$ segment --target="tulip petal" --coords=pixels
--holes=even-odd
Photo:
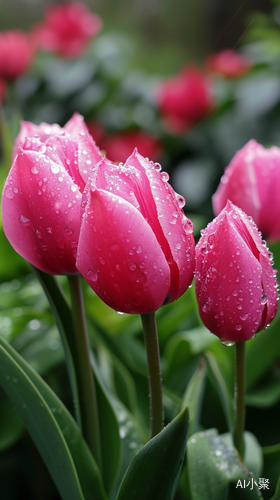
[[[170,286],[170,271],[164,255],[151,228],[138,210],[121,197],[101,189],[88,189],[84,195],[87,205],[82,220],[81,230],[78,248],[77,267],[89,284],[105,303],[114,309],[122,312],[143,314],[155,311],[163,304]]]
[[[40,269],[51,274],[69,274],[76,273],[75,260],[80,224],[80,210],[81,194],[72,179],[62,166],[57,164],[41,153],[33,151],[20,150],[14,161],[5,185],[2,204],[3,222],[4,231],[8,239],[17,252],[34,265]]]

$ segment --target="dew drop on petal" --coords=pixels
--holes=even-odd
[[[29,219],[23,215],[22,214],[19,218],[19,222],[23,225],[26,226],[30,226],[31,223]]]
[[[227,347],[230,347],[235,344],[235,342],[223,339],[224,338],[220,338],[220,340],[221,344]]]

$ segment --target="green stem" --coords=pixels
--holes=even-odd
[[[246,345],[245,341],[240,342],[235,342],[235,389],[234,393],[235,397],[235,415],[233,435],[233,441],[236,448],[242,457],[244,456],[244,442],[243,435],[245,419],[245,357]]]
[[[102,463],[98,412],[95,385],[90,360],[90,350],[87,332],[84,307],[81,285],[80,275],[68,275],[68,280],[71,298],[75,337],[70,344],[76,348],[72,354],[75,367],[78,387],[82,425],[82,432],[101,471],[102,469]]]
[[[163,415],[162,392],[162,386],[159,349],[157,327],[156,322],[155,313],[150,313],[148,314],[141,315],[146,350],[148,369],[149,390],[150,404],[150,425],[151,437],[153,437],[163,429]]]

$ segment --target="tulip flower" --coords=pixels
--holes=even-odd
[[[84,3],[72,1],[59,4],[54,4],[47,6],[45,14],[45,20],[34,27],[32,35],[35,43],[39,47],[47,51],[55,52],[63,57],[70,58],[77,57],[83,54],[92,38],[97,35],[102,26],[102,22],[98,15],[90,13]]]
[[[104,302],[117,311],[129,313],[144,314],[156,311],[162,305],[178,299],[190,285],[193,278],[194,268],[194,242],[191,222],[183,213],[184,199],[175,193],[168,182],[168,173],[160,172],[161,166],[144,158],[135,150],[124,164],[116,165],[104,159],[95,166],[91,174],[91,178],[84,191],[82,205],[83,214],[77,254],[77,268],[91,287]]]
[[[213,105],[213,100],[211,92],[210,82],[200,69],[194,66],[187,66],[175,77],[162,82],[160,86],[156,97],[159,110],[168,129],[175,133],[181,133],[188,130],[192,127],[210,111]]]
[[[53,130],[57,131],[58,125],[52,126],[43,123],[38,128],[40,132],[38,137],[27,137],[22,145],[22,136],[19,142],[18,151],[15,157],[4,187],[2,201],[2,208],[3,228],[8,240],[16,251],[32,264],[41,270],[51,274],[72,274],[77,272],[75,264],[77,247],[80,228],[80,214],[82,193],[93,165],[102,158],[101,154],[86,129],[78,115],[74,115],[60,135],[53,135]],[[25,122],[24,128],[29,128]]]
[[[237,52],[231,49],[226,49],[211,55],[207,58],[206,63],[206,67],[208,71],[221,75],[227,78],[238,78],[243,76],[247,74],[252,68],[252,64],[246,56],[238,54]]]
[[[204,230],[196,248],[196,272],[195,285],[200,317],[207,328],[224,342],[234,342],[245,341],[253,337],[255,333],[267,327],[275,316],[277,308],[277,283],[271,261],[271,255],[266,246],[262,241],[256,226],[242,210],[228,201],[225,208]]]
[[[34,53],[34,49],[28,36],[23,32],[19,30],[12,30],[8,31],[4,31],[0,33],[0,78],[10,81],[13,81],[23,74],[29,67],[32,61]]]
[[[279,216],[280,206],[279,189],[280,191],[280,149],[274,146],[269,149],[265,149],[262,145],[258,144],[255,140],[251,140],[240,150],[236,154],[226,169],[216,192],[213,197],[213,208],[216,216],[224,207],[228,199],[253,218],[255,223],[265,239],[274,242],[280,239],[280,220]]]

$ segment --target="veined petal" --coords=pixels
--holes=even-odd
[[[164,255],[151,228],[138,210],[121,197],[101,189],[89,189],[83,194],[86,199],[86,206],[82,220],[81,230],[78,248],[77,265],[78,269],[93,289],[105,303],[118,311],[143,314],[155,311],[163,304],[170,286],[170,272]]]

